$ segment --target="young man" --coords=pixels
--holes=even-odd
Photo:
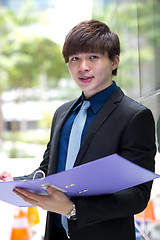
[[[69,148],[74,144],[70,142],[70,137],[76,117],[77,117],[83,102],[89,102],[89,106],[81,139],[81,145],[76,155],[73,159],[72,165],[76,166],[116,153],[132,162],[152,171],[154,171],[155,141],[155,133],[153,116],[150,110],[126,96],[111,78],[116,75],[119,62],[120,46],[118,36],[110,30],[108,26],[98,21],[91,20],[82,22],[73,28],[67,36],[63,48],[63,54],[65,61],[68,65],[71,76],[82,91],[82,95],[78,98],[63,105],[57,110],[53,118],[50,140],[45,151],[43,160],[39,168],[48,175],[65,170],[68,163]],[[65,194],[50,187],[46,190],[51,194],[48,196],[40,196],[26,191],[22,189],[15,189],[15,193],[28,202],[48,210],[45,240],[60,240],[67,239],[66,232],[61,224],[61,220],[66,218],[59,215],[68,216],[68,227],[69,235],[71,240],[115,240],[119,239],[128,240],[135,240],[134,214],[144,210],[149,200],[152,182],[150,182],[111,194],[98,196],[83,197],[68,199]],[[13,179],[6,172],[0,175],[2,181]],[[33,174],[21,178],[32,178]],[[78,124],[77,131],[77,137],[80,126]]]

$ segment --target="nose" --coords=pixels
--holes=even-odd
[[[87,72],[90,71],[90,67],[89,62],[85,59],[84,59],[80,61],[79,70],[79,71],[83,72]]]

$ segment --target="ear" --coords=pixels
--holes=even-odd
[[[118,66],[119,65],[120,59],[118,55],[116,55],[112,63],[112,70],[115,70]]]

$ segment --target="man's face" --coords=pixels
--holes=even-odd
[[[92,96],[106,88],[112,84],[112,70],[116,69],[119,63],[119,58],[120,57],[116,56],[114,61],[112,61],[108,58],[108,54],[92,53],[80,53],[70,56],[69,59],[68,66],[70,74],[76,83],[80,88],[83,92],[86,98],[88,98]]]

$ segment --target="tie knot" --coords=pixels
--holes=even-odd
[[[88,101],[84,101],[81,107],[81,110],[87,110],[90,106],[90,102]]]

